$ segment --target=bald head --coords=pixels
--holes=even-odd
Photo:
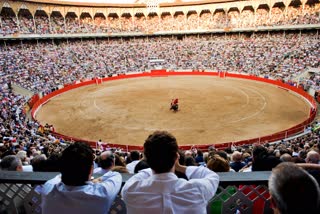
[[[310,151],[307,153],[306,162],[309,163],[319,164],[320,158],[320,154],[315,151]]]
[[[103,152],[102,152],[100,156],[102,160],[104,160],[111,156],[113,156],[113,153],[110,151],[105,151]]]
[[[102,153],[101,152],[101,156],[100,154],[98,165],[102,168],[106,170],[110,169],[111,168],[115,165],[115,158],[112,152],[110,151],[106,151]]]

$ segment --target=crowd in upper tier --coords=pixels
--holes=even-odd
[[[152,13],[147,16],[137,14],[133,16],[111,14],[107,17],[101,13],[96,13],[93,18],[89,13],[82,13],[78,18],[75,13],[69,12],[64,18],[59,11],[53,11],[49,18],[45,11],[38,10],[33,17],[28,9],[22,9],[16,14],[9,8],[3,8],[0,17],[0,35],[25,34],[61,34],[84,33],[130,33],[135,32],[146,33],[150,33],[162,31],[176,31],[199,30],[227,29],[232,28],[245,28],[267,26],[299,25],[310,24],[320,24],[320,2],[312,5],[307,4],[303,7],[302,5],[290,6],[288,8],[275,6],[270,9],[268,8],[260,7],[255,11],[249,8],[244,8],[242,11],[230,9],[227,13],[222,10],[217,10],[213,13],[205,10],[198,14],[193,11],[187,13],[177,12],[173,15],[166,13],[159,15]]]
[[[57,41],[10,43],[0,46],[0,67],[3,72],[1,73],[3,83],[7,79],[31,91],[48,93],[60,86],[84,79],[90,79],[96,77],[104,77],[114,74],[136,72],[142,72],[159,67],[171,70],[200,70],[223,71],[245,73],[274,78],[291,79],[310,68],[319,68],[320,64],[320,49],[319,36],[316,32],[296,33],[256,33],[249,36],[245,34],[231,34],[227,35],[219,34],[183,37],[182,39],[170,36],[166,37],[149,37],[125,39],[105,39]],[[315,75],[307,81],[307,85],[312,85],[317,89],[319,85],[319,76]],[[153,59],[160,59],[163,61],[154,63]]]

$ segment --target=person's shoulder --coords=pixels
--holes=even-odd
[[[53,190],[54,186],[59,184],[62,183],[61,180],[61,175],[57,175],[57,176],[49,180],[39,188],[38,189],[38,190],[41,194],[46,195],[48,194]]]
[[[204,178],[208,176],[216,176],[217,174],[213,171],[204,166],[188,166],[186,170],[186,174],[189,179],[197,178],[198,179]]]
[[[121,185],[122,181],[122,177],[120,173],[118,172],[111,171],[103,172],[104,171],[102,168],[101,174],[97,173],[94,175],[98,176],[98,177],[91,181],[88,181],[87,184],[89,186],[105,186],[106,183],[110,183],[110,182],[117,186],[117,185]]]
[[[100,173],[102,170],[102,168],[100,167],[96,168],[93,170],[94,175],[96,173]]]
[[[58,175],[51,179],[46,182],[45,185],[54,184],[60,183],[61,181],[61,174]]]

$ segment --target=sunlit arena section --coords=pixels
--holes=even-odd
[[[108,81],[102,84],[82,87],[61,94],[51,99],[38,110],[35,118],[42,124],[53,124],[57,132],[74,138],[78,138],[94,142],[100,139],[111,144],[134,145],[142,145],[146,136],[156,130],[167,130],[173,133],[179,140],[180,145],[214,144],[239,141],[273,134],[290,128],[305,121],[309,116],[311,106],[301,96],[276,86],[270,84],[248,80],[244,80],[233,78],[223,78],[208,76],[186,76],[145,77]],[[179,112],[169,111],[170,103],[173,98],[179,98]]]

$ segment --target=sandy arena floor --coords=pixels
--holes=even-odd
[[[93,85],[84,87],[67,92],[52,99],[39,110],[36,117],[42,124],[53,124],[57,132],[70,136],[88,140],[96,141],[100,139],[105,142],[129,145],[142,145],[149,134],[156,130],[166,130],[174,134],[177,138],[179,145],[212,144],[243,140],[271,134],[291,127],[307,119],[309,111],[309,105],[301,98],[287,91],[271,85],[257,82],[229,78],[221,79],[216,77],[202,76],[173,76],[169,77],[147,77],[113,81],[104,83],[97,86]],[[179,98],[180,111],[176,113],[169,111],[170,100],[175,97]]]

